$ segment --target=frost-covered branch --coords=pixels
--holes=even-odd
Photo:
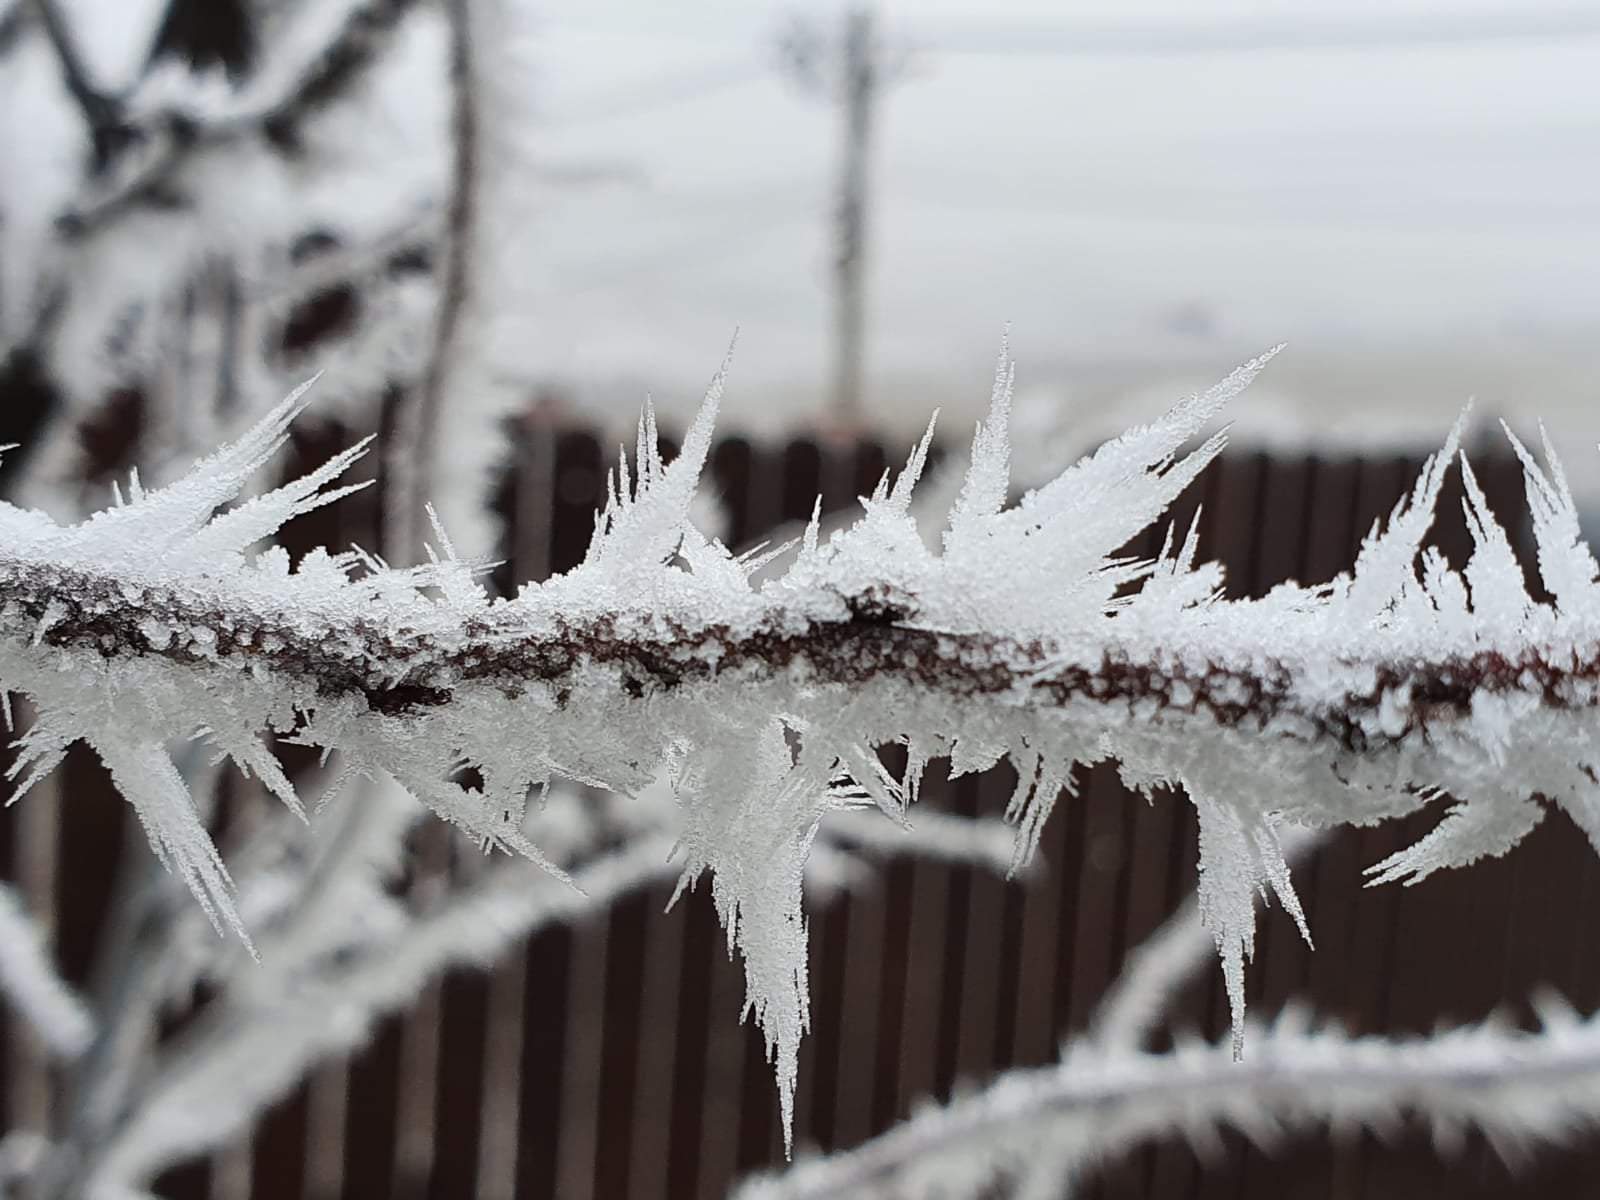
[[[384,522],[390,533],[391,555],[398,551],[408,563],[422,539],[414,533],[420,517],[408,498],[416,494],[431,495],[444,394],[462,350],[457,343],[467,303],[478,242],[481,135],[477,75],[478,39],[474,9],[487,6],[480,0],[447,0],[452,118],[451,192],[448,204],[431,353],[422,378],[403,399],[396,421],[395,435],[385,448],[387,476],[398,485],[391,489]]]
[[[504,450],[504,417],[526,400],[527,364],[498,345],[506,314],[527,309],[515,293],[522,284],[507,263],[528,239],[527,199],[536,181],[524,131],[533,118],[525,84],[529,69],[511,4],[504,0],[447,0],[450,93],[450,182],[439,256],[429,353],[425,367],[402,395],[393,436],[385,447],[384,475],[401,486],[388,488],[384,521],[409,562],[424,540],[419,508],[401,500],[408,488],[428,496],[469,557],[492,551],[497,531],[488,512],[486,472],[498,466]]]
[[[948,755],[957,774],[1012,757],[1020,780],[1010,808],[1023,861],[1075,764],[1115,758],[1132,787],[1182,783],[1200,814],[1200,913],[1220,947],[1239,1040],[1256,890],[1269,887],[1300,920],[1277,827],[1364,822],[1412,811],[1444,792],[1456,803],[1432,835],[1375,868],[1379,879],[1411,878],[1510,848],[1557,802],[1595,837],[1600,593],[1560,466],[1523,455],[1548,606],[1531,600],[1508,542],[1462,461],[1474,555],[1459,575],[1424,540],[1460,428],[1426,465],[1412,495],[1366,540],[1353,573],[1314,589],[1285,584],[1261,600],[1222,601],[1220,566],[1196,563],[1195,530],[1150,562],[1126,559],[1120,548],[1159,517],[1223,445],[1219,435],[1182,452],[1261,366],[1259,360],[1151,426],[1134,430],[1007,508],[1009,369],[1004,363],[939,555],[927,550],[907,510],[929,443],[916,447],[899,479],[880,483],[857,524],[822,544],[811,530],[783,575],[753,587],[757,558],[735,558],[686,519],[709,447],[720,377],[671,466],[659,460],[653,418],[641,425],[636,481],[624,462],[583,565],[492,603],[439,530],[436,561],[401,572],[356,555],[311,554],[292,573],[282,551],[246,552],[296,514],[326,502],[350,452],[304,479],[218,514],[281,439],[293,402],[179,483],[66,529],[36,514],[0,509],[0,682],[34,696],[42,715],[24,744],[30,779],[51,768],[74,739],[92,744],[141,816],[154,843],[222,922],[239,927],[226,873],[162,747],[196,728],[295,807],[300,802],[261,739],[269,731],[339,751],[350,770],[391,774],[423,802],[486,843],[540,857],[520,826],[527,796],[556,774],[635,792],[665,763],[682,802],[685,882],[709,871],[720,916],[745,959],[751,1004],[768,1035],[787,1115],[807,1009],[800,876],[818,821],[861,794],[898,818],[931,756]],[[896,741],[909,749],[905,775],[891,778],[874,751]],[[450,781],[463,762],[477,768],[481,790]]]
[[[740,1200],[880,1200],[991,1195],[997,1183],[1015,1196],[1059,1196],[1086,1171],[1145,1142],[1176,1134],[1204,1147],[1218,1146],[1220,1131],[1229,1127],[1270,1148],[1293,1134],[1322,1130],[1391,1132],[1408,1119],[1424,1121],[1441,1152],[1460,1147],[1468,1130],[1479,1130],[1505,1159],[1515,1162],[1530,1144],[1559,1143],[1600,1120],[1600,1020],[1578,1017],[1560,1000],[1546,997],[1540,1004],[1541,1029],[1531,1034],[1497,1021],[1438,1033],[1427,1039],[1349,1038],[1335,1030],[1313,1030],[1300,1009],[1288,1008],[1272,1026],[1251,1026],[1249,1057],[1235,1062],[1230,1046],[1182,1040],[1171,1052],[1104,1051],[1087,1041],[1067,1052],[1057,1066],[1007,1073],[980,1093],[923,1113],[855,1150],[798,1165],[781,1176],[753,1179],[736,1193]]]
[[[121,105],[91,82],[73,32],[55,0],[29,0],[50,43],[60,67],[65,87],[80,111],[92,144],[96,166],[103,166],[128,135],[124,125]]]
[[[245,985],[230,990],[227,1002],[166,1051],[157,1065],[154,1082],[141,1092],[115,1136],[96,1148],[83,1194],[145,1178],[169,1164],[218,1145],[244,1127],[263,1106],[295,1085],[314,1062],[364,1043],[375,1020],[411,1002],[422,987],[451,965],[485,965],[504,952],[510,940],[610,903],[624,895],[677,874],[669,862],[671,837],[637,839],[573,872],[575,889],[534,868],[494,872],[448,901],[438,913],[400,928],[368,930],[366,938],[349,941],[348,963],[328,972],[315,960],[302,972],[273,976],[270,989]]]
[[[11,888],[0,883],[0,989],[32,1025],[54,1052],[71,1057],[83,1051],[93,1033],[93,1020],[80,999],[57,974],[35,926],[25,912]]]
[[[152,1055],[140,1084],[81,1146],[94,1147],[88,1161],[75,1163],[54,1194],[96,1196],[131,1187],[181,1160],[225,1143],[319,1062],[365,1045],[375,1021],[412,1003],[423,988],[451,968],[491,965],[543,927],[596,913],[626,894],[668,882],[680,872],[672,860],[677,805],[664,781],[634,796],[596,803],[571,786],[553,789],[527,830],[579,886],[571,888],[528,859],[501,858],[420,913],[409,915],[386,893],[384,877],[341,853],[339,872],[317,876],[328,903],[306,904],[303,878],[271,866],[241,884],[241,905],[260,938],[262,964],[218,964],[228,986],[195,1023]],[[910,828],[896,828],[878,814],[845,812],[825,821],[807,871],[807,889],[834,884],[843,865],[859,866],[854,854],[934,854],[997,871],[1006,869],[991,823],[923,813]],[[173,939],[179,957],[186,951],[191,924],[179,923]],[[359,799],[386,809],[385,796],[370,793]],[[357,827],[377,847],[370,821]]]
[[[57,228],[71,240],[102,234],[114,222],[143,210],[166,210],[184,205],[182,178],[198,158],[234,153],[242,142],[260,141],[282,151],[298,150],[304,122],[357,85],[380,57],[388,41],[417,0],[370,0],[351,9],[335,36],[303,66],[296,78],[252,109],[234,111],[229,107],[214,115],[166,105],[148,113],[124,134],[126,143],[150,147],[138,167],[120,173],[108,185],[57,218]]]

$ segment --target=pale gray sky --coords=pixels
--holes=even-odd
[[[1116,363],[1223,365],[1283,339],[1292,343],[1284,364],[1400,359],[1409,379],[1430,356],[1482,363],[1486,380],[1514,388],[1520,363],[1545,387],[1582,395],[1593,380],[1600,272],[1600,4],[1542,3],[1162,3],[923,3],[881,4],[885,38],[908,52],[906,77],[886,93],[874,166],[871,379],[886,404],[961,403],[954,390],[977,391],[1007,321],[1025,380],[1082,379]],[[693,391],[736,324],[742,329],[737,388],[804,405],[823,389],[827,325],[826,216],[838,121],[833,110],[787,83],[776,68],[772,37],[797,8],[774,3],[612,3],[544,5],[542,84],[552,161],[627,166],[636,179],[552,189],[529,214],[547,225],[551,321],[532,337],[559,372],[579,381],[619,380],[618,396]],[[1192,39],[1250,40],[1295,48],[1182,53]],[[1466,399],[1453,391],[1418,407],[1430,423]],[[1069,51],[1095,39],[1146,44],[1091,56]],[[819,21],[839,7],[819,3],[803,10]]]

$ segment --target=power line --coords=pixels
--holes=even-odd
[[[692,230],[688,235],[609,262],[585,255],[578,263],[558,264],[556,270],[574,269],[574,281],[560,289],[565,296],[630,287],[644,280],[659,280],[682,269],[699,268],[721,261],[758,238],[804,230],[816,217],[820,198],[813,194],[814,181],[804,177],[778,178],[755,187],[696,195],[669,194],[656,197],[676,207],[690,206],[697,217],[706,218],[712,228]]]
[[[1122,55],[1159,57],[1280,51],[1344,51],[1405,49],[1481,43],[1497,44],[1600,36],[1600,9],[1589,6],[1540,13],[1450,14],[1426,18],[1374,21],[1297,19],[1194,23],[1162,27],[1095,25],[1050,25],[993,27],[944,25],[917,38],[917,48],[951,54],[1075,57]]]
[[[770,66],[750,57],[668,73],[615,92],[598,103],[579,107],[569,112],[557,111],[551,114],[552,123],[562,126],[585,124],[625,117],[667,106],[685,103],[718,94],[771,76]]]
[[[751,246],[780,233],[788,233],[795,223],[810,215],[798,213],[764,213],[747,222],[730,224],[714,232],[676,241],[649,254],[597,266],[588,260],[575,267],[572,282],[559,288],[560,295],[566,299],[635,291],[654,285],[677,294],[683,285],[678,275],[683,272],[698,274],[710,267],[747,254]]]

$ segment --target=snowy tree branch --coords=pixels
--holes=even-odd
[[[572,786],[554,791],[530,822],[530,833],[579,885],[570,888],[528,860],[504,857],[409,920],[403,917],[376,874],[348,869],[320,876],[327,903],[309,906],[299,898],[303,881],[271,867],[241,885],[242,904],[262,934],[263,965],[227,970],[229,986],[178,1039],[155,1052],[137,1089],[88,1136],[72,1140],[94,1151],[63,1177],[54,1194],[95,1196],[135,1185],[178,1161],[222,1144],[322,1060],[364,1045],[376,1020],[411,1003],[422,988],[450,968],[495,963],[516,944],[551,924],[580,919],[635,891],[670,881],[680,870],[672,861],[675,803],[663,784],[631,798],[587,802]],[[813,858],[830,875],[854,846],[876,854],[931,853],[998,871],[1006,868],[989,824],[926,813],[909,830],[898,830],[876,813],[841,813],[823,825]],[[381,795],[361,798],[385,809]],[[277,910],[292,895],[298,903]]]
[[[736,1193],[740,1200],[909,1199],[987,1195],[1000,1182],[1011,1196],[1060,1196],[1090,1168],[1151,1140],[1176,1133],[1204,1148],[1219,1147],[1220,1129],[1235,1128],[1259,1144],[1273,1146],[1289,1135],[1326,1128],[1389,1132],[1409,1116],[1426,1122],[1441,1151],[1459,1148],[1468,1129],[1480,1130],[1503,1157],[1514,1163],[1528,1144],[1559,1141],[1600,1118],[1600,1020],[1578,1018],[1556,997],[1540,1000],[1541,1030],[1531,1034],[1496,1022],[1441,1032],[1425,1040],[1350,1039],[1335,1031],[1309,1029],[1303,1010],[1288,1008],[1272,1026],[1251,1028],[1251,1055],[1238,1063],[1227,1046],[1184,1041],[1168,1054],[1102,1050],[1088,1041],[1068,1050],[1059,1065],[1007,1074],[977,1095],[925,1112],[853,1151],[796,1166],[784,1175],[752,1180]]]
[[[334,38],[305,65],[291,85],[255,109],[206,117],[173,107],[162,107],[129,126],[124,142],[155,147],[137,168],[120,174],[57,220],[57,228],[66,239],[75,240],[99,233],[127,215],[154,208],[163,210],[182,205],[181,178],[197,156],[230,148],[256,138],[282,151],[298,150],[303,122],[358,85],[368,70],[377,63],[390,37],[417,0],[370,0],[353,9]]]
[[[65,85],[78,108],[89,134],[96,168],[103,168],[130,135],[125,123],[122,105],[92,83],[72,31],[55,0],[29,0],[43,28],[60,66]]]
[[[5,54],[15,45],[18,35],[24,24],[24,9],[21,0],[10,0],[6,3],[0,3],[0,54]]]
[[[525,81],[530,69],[515,5],[502,0],[448,0],[447,9],[450,92],[450,167],[426,365],[402,391],[393,437],[385,447],[384,476],[404,486],[386,490],[385,523],[392,536],[387,551],[410,563],[424,541],[419,507],[401,501],[405,486],[428,496],[468,558],[491,552],[499,530],[488,504],[487,473],[498,466],[505,446],[505,418],[525,404],[533,383],[522,360],[514,315],[535,302],[519,291],[527,285],[512,265],[530,243],[528,200],[542,172],[529,153],[525,131],[534,121]]]
[[[58,975],[32,921],[28,917],[11,888],[0,883],[0,987],[55,1053],[71,1057],[83,1051],[94,1032],[94,1021],[80,999]]]
[[[458,692],[518,701],[534,683],[549,690],[559,710],[577,687],[608,686],[608,702],[664,698],[714,682],[731,688],[783,679],[890,694],[914,689],[943,704],[1064,712],[1082,706],[1138,709],[1148,720],[1180,722],[1192,717],[1218,728],[1294,739],[1334,757],[1394,750],[1416,735],[1445,736],[1486,701],[1526,695],[1556,713],[1587,707],[1600,674],[1600,657],[1483,650],[1471,654],[1371,656],[1339,664],[1365,683],[1331,703],[1305,696],[1286,661],[1270,657],[1245,666],[1198,655],[1183,661],[1162,648],[1139,655],[1132,646],[1110,646],[1090,661],[1063,663],[1056,647],[982,632],[940,631],[922,626],[915,597],[881,584],[829,596],[820,610],[777,602],[739,628],[719,620],[619,621],[609,613],[587,621],[560,618],[535,625],[517,610],[488,610],[441,631],[420,618],[431,606],[418,600],[416,624],[379,621],[359,612],[298,610],[159,579],[132,584],[121,572],[0,553],[1,634],[16,651],[52,650],[95,657],[107,666],[129,659],[162,664],[218,687],[295,688],[311,709],[344,702],[390,717],[418,716],[450,707]]]
[[[721,389],[720,375],[673,464],[662,463],[652,416],[641,425],[635,478],[623,463],[582,566],[493,603],[438,529],[439,554],[426,566],[397,571],[360,555],[311,554],[292,573],[282,551],[246,552],[290,518],[342,494],[331,484],[359,447],[303,479],[219,513],[281,440],[295,401],[177,484],[65,529],[36,514],[0,509],[0,682],[35,697],[42,715],[26,737],[24,769],[35,779],[79,739],[98,750],[162,853],[221,922],[242,930],[227,874],[162,746],[197,729],[298,811],[299,799],[261,739],[268,731],[339,751],[348,771],[389,773],[432,809],[485,842],[543,860],[520,824],[530,790],[559,774],[631,793],[666,764],[682,802],[684,883],[708,871],[721,917],[745,960],[751,1004],[768,1035],[787,1115],[807,1009],[801,872],[820,820],[866,799],[900,819],[930,757],[948,755],[957,774],[1012,757],[1020,780],[1008,813],[1019,826],[1016,862],[1025,861],[1075,764],[1113,758],[1132,787],[1182,783],[1200,815],[1200,914],[1222,954],[1239,1052],[1256,891],[1271,889],[1304,927],[1277,827],[1362,823],[1411,811],[1444,793],[1455,803],[1435,832],[1373,869],[1378,880],[1409,879],[1511,848],[1556,802],[1595,839],[1600,635],[1596,572],[1558,463],[1540,466],[1520,443],[1548,605],[1535,602],[1465,460],[1461,463],[1475,554],[1459,574],[1424,542],[1460,425],[1385,526],[1373,528],[1351,573],[1317,589],[1285,584],[1261,600],[1222,601],[1220,566],[1196,563],[1195,530],[1150,561],[1128,560],[1120,548],[1159,517],[1223,445],[1219,435],[1182,452],[1262,365],[1261,359],[1006,507],[1010,366],[1004,362],[939,554],[928,551],[908,509],[930,442],[920,442],[897,481],[881,481],[857,524],[820,544],[814,523],[782,576],[752,585],[761,558],[735,558],[687,520]],[[894,741],[908,746],[908,769],[894,779],[875,753]],[[451,781],[461,763],[477,767],[482,789]]]
[[[480,161],[479,111],[475,62],[477,51],[473,0],[447,0],[452,116],[451,191],[448,204],[431,354],[422,379],[404,395],[396,420],[396,433],[386,447],[385,472],[395,485],[389,490],[385,521],[389,555],[393,561],[410,563],[420,544],[417,507],[408,498],[415,494],[430,495],[443,395],[459,354],[459,329],[468,301],[477,240]]]

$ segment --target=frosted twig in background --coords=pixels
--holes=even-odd
[[[1494,1022],[1436,1033],[1426,1040],[1349,1039],[1337,1031],[1312,1029],[1299,1009],[1287,1009],[1272,1026],[1251,1025],[1249,1058],[1235,1062],[1230,1044],[1182,1041],[1164,1055],[1101,1047],[1086,1039],[1069,1049],[1058,1066],[1007,1073],[975,1095],[921,1112],[888,1133],[842,1155],[800,1163],[782,1175],[754,1178],[737,1191],[738,1200],[902,1200],[987,1196],[999,1185],[1006,1195],[1030,1199],[1068,1195],[1089,1170],[1150,1140],[1176,1135],[1203,1149],[1220,1148],[1219,1132],[1228,1127],[1269,1148],[1292,1134],[1323,1130],[1393,1132],[1407,1119],[1422,1121],[1442,1153],[1461,1148],[1467,1130],[1479,1130],[1505,1159],[1515,1162],[1530,1145],[1562,1142],[1600,1122],[1600,1020],[1580,1020],[1556,997],[1538,1001],[1541,1028],[1531,1034]]]
[[[405,16],[416,7],[416,0],[368,0],[351,8],[338,32],[300,69],[297,77],[252,110],[240,107],[233,98],[195,88],[195,99],[220,107],[220,112],[186,105],[153,105],[136,93],[144,128],[130,131],[130,142],[147,145],[144,161],[106,187],[92,192],[61,218],[64,231],[75,239],[103,233],[113,222],[183,201],[188,178],[207,155],[228,158],[255,141],[258,149],[297,149],[305,123],[363,82],[368,71],[383,61],[383,52]],[[271,82],[274,64],[260,69],[261,79]]]
[[[430,350],[421,376],[403,393],[392,439],[385,448],[385,471],[402,486],[390,495],[384,518],[409,556],[419,550],[424,529],[420,508],[404,508],[395,498],[408,491],[432,501],[444,526],[463,557],[492,554],[499,532],[488,502],[488,473],[500,467],[505,451],[504,418],[529,397],[534,385],[518,353],[507,351],[505,326],[530,307],[517,293],[526,285],[512,264],[529,238],[528,200],[536,182],[526,131],[535,119],[525,83],[530,67],[524,14],[510,0],[448,0],[450,84],[452,97],[450,190],[444,214]]]
[[[94,1020],[76,993],[57,975],[47,950],[41,942],[34,924],[23,910],[10,887],[0,883],[0,990],[21,1015],[25,1016],[53,1052],[69,1057],[79,1054],[93,1037]]]
[[[543,808],[530,818],[528,831],[583,889],[575,890],[525,858],[496,858],[479,877],[455,887],[422,913],[407,914],[384,889],[398,862],[361,874],[348,851],[337,852],[338,872],[320,874],[321,900],[292,907],[282,902],[304,890],[301,877],[271,869],[241,883],[241,908],[257,930],[262,961],[258,966],[235,955],[217,964],[224,989],[195,1025],[152,1057],[142,1084],[121,1110],[121,1121],[93,1141],[94,1151],[61,1194],[94,1196],[136,1184],[185,1158],[225,1143],[318,1063],[364,1045],[377,1018],[407,1006],[422,988],[452,967],[493,964],[541,928],[601,910],[626,893],[669,882],[681,872],[671,857],[678,806],[664,780],[633,797],[587,798],[571,785],[553,788]],[[984,822],[964,837],[959,817],[929,823],[940,830],[929,838],[895,828],[877,814],[850,814],[844,831],[831,818],[818,833],[818,860],[856,862],[862,849],[876,857],[927,851],[1002,872],[1010,857],[997,852],[993,830]],[[371,821],[352,826],[372,838]],[[401,798],[396,813],[415,806]],[[374,838],[374,850],[391,844]]]
[[[115,386],[137,390],[155,429],[174,389],[159,387],[161,372],[214,322],[240,333],[227,361],[238,396],[259,397],[254,385],[277,378],[274,347],[284,335],[257,283],[320,239],[355,248],[437,204],[443,180],[443,30],[437,12],[412,0],[374,0],[344,5],[295,5],[261,18],[274,34],[262,40],[264,58],[232,89],[208,73],[154,60],[126,80],[120,135],[103,169],[84,169],[72,151],[74,111],[46,78],[55,69],[39,21],[18,32],[17,70],[8,70],[0,106],[15,122],[0,122],[0,149],[15,169],[0,181],[0,353],[33,363],[56,397],[31,451],[38,465],[25,495],[29,503],[69,516],[76,505],[62,490],[81,484],[79,429]],[[346,348],[347,376],[378,380],[363,395],[364,425],[374,429],[388,361],[404,370],[409,326]],[[219,269],[229,272],[232,285],[220,298],[194,305],[196,279]],[[227,405],[228,378],[181,399],[185,406]]]
[[[880,856],[892,854],[913,855],[922,859],[972,865],[1000,873],[1008,872],[1014,863],[1015,830],[1004,821],[992,818],[967,817],[932,811],[914,814],[902,825],[886,819],[882,813],[874,810],[852,811],[846,810],[828,815],[821,827],[830,842]]]
[[[384,518],[387,558],[400,567],[415,561],[421,545],[421,514],[415,510],[416,499],[433,495],[444,389],[450,386],[469,295],[479,246],[480,172],[483,168],[476,58],[482,53],[473,8],[487,6],[487,0],[446,0],[452,104],[451,127],[451,189],[446,211],[432,347],[421,381],[403,395],[395,421],[395,434],[384,449],[386,477],[392,481]]]
[[[425,984],[452,965],[490,964],[516,939],[676,874],[668,860],[671,838],[637,841],[574,872],[580,892],[524,863],[524,869],[499,871],[448,900],[438,913],[411,923],[397,922],[348,943],[348,965],[331,969],[320,960],[275,980],[237,981],[221,1011],[205,1014],[199,1027],[173,1045],[156,1063],[156,1072],[116,1136],[96,1148],[84,1194],[93,1198],[100,1189],[149,1176],[165,1165],[213,1147],[240,1131],[262,1107],[297,1083],[314,1062],[364,1044],[377,1017],[405,1006]]]

